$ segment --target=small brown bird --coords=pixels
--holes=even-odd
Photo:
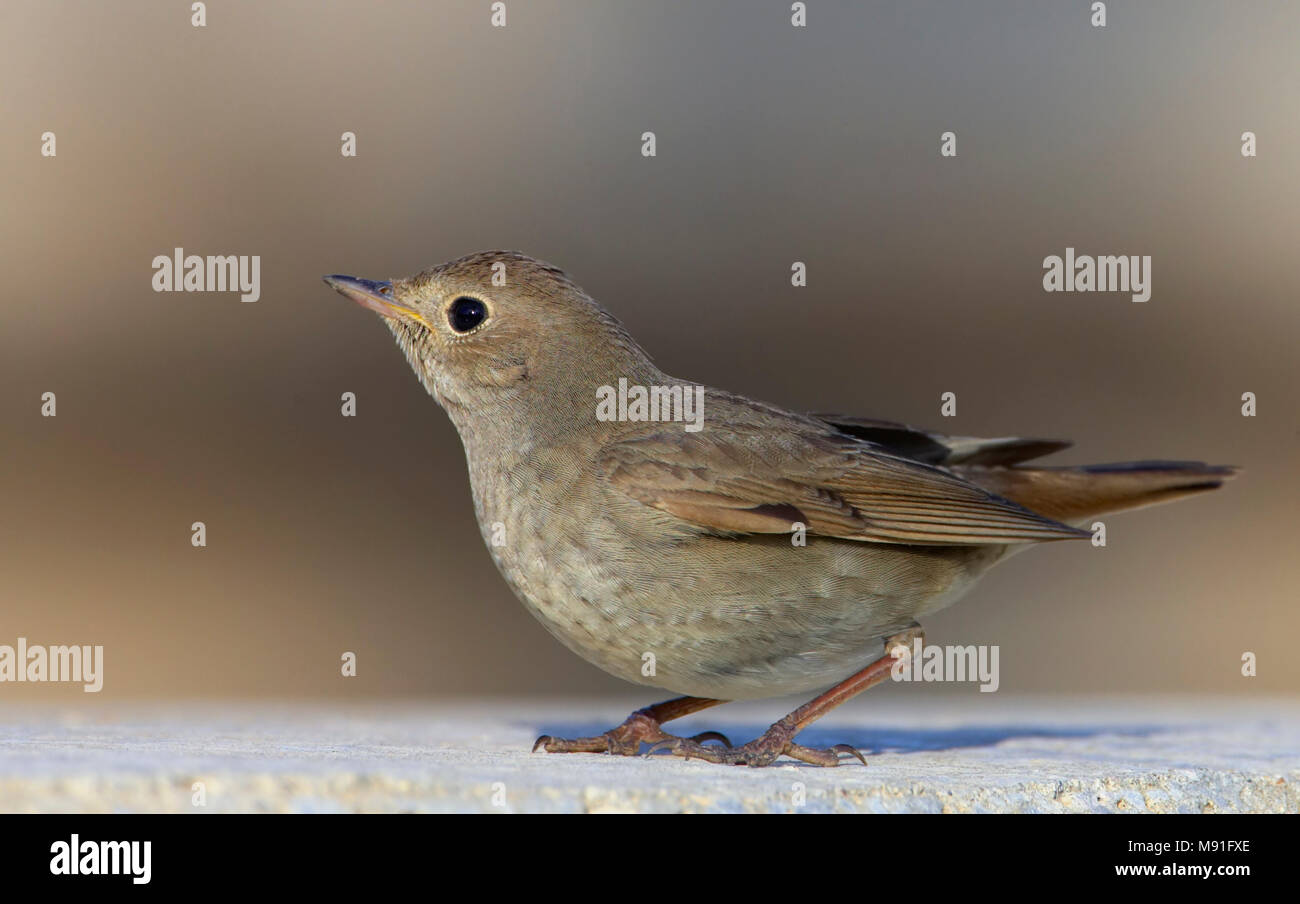
[[[921,637],[917,620],[956,602],[988,568],[1030,543],[1092,536],[1078,527],[1099,515],[1171,500],[1218,487],[1235,469],[1192,462],[1155,461],[1076,467],[1028,467],[1023,462],[1066,447],[1069,443],[1038,439],[950,437],[889,422],[847,416],[801,414],[662,374],[622,326],[557,268],[516,252],[476,253],[409,277],[383,282],[329,275],[326,284],[383,317],[420,380],[453,421],[465,448],[477,520],[497,567],[524,604],[555,637],[583,658],[617,677],[686,695],[634,712],[623,724],[597,737],[566,740],[543,735],[535,745],[551,752],[639,753],[643,741],[676,755],[762,767],[785,755],[813,764],[835,766],[852,747],[813,749],[795,743],[796,734],[827,711],[890,675],[897,645]],[[838,683],[773,725],[760,738],[737,747],[715,732],[683,738],[665,733],[661,723],[730,700],[776,696]]]

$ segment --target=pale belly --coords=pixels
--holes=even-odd
[[[728,539],[675,530],[670,518],[643,507],[622,509],[611,517],[609,503],[538,514],[523,485],[513,495],[477,501],[485,541],[508,584],[548,630],[579,656],[619,678],[685,695],[726,699],[759,698],[826,688],[882,656],[884,637],[909,627],[915,619],[955,602],[1003,553],[1002,547],[903,547],[808,537],[807,546],[794,546],[786,536]]]

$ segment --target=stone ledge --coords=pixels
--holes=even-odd
[[[0,705],[0,811],[9,812],[990,812],[1300,812],[1300,701],[982,698],[854,701],[802,735],[806,745],[854,744],[869,753],[869,763],[824,770],[791,762],[756,770],[674,759],[531,754],[536,734],[591,734],[614,725],[637,705],[534,700],[366,705],[278,704],[194,704],[80,706]],[[782,700],[734,705],[676,722],[682,733],[718,728],[738,742],[753,737],[784,712]],[[191,785],[206,784],[206,806],[193,807]]]

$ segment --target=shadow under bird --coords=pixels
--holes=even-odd
[[[573,739],[541,736],[534,749],[631,755],[650,748],[718,763],[764,766],[783,755],[827,767],[860,753],[846,745],[816,750],[794,742],[799,732],[827,711],[888,677],[903,647],[922,637],[917,620],[958,601],[984,572],[1027,544],[1092,536],[1079,527],[1106,513],[1168,501],[1219,487],[1235,470],[1196,462],[1154,461],[1075,467],[1033,467],[1024,463],[1069,445],[1042,439],[953,437],[869,418],[793,412],[719,389],[705,389],[702,430],[678,422],[598,418],[598,401],[619,384],[694,392],[697,386],[662,373],[616,319],[555,267],[515,252],[490,251],[463,257],[405,279],[373,281],[345,276],[324,277],[330,287],[383,317],[420,381],[448,414],[463,441],[477,519],[490,553],[507,582],[532,614],[570,650],[616,677],[684,695],[640,710],[602,736]],[[667,734],[662,723],[724,702],[810,691],[835,685],[738,747],[714,731],[687,738]],[[645,654],[654,654],[653,675],[642,674]]]

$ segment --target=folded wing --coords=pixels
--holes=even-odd
[[[1046,518],[942,469],[886,451],[811,420],[798,420],[774,430],[762,424],[734,425],[692,433],[677,429],[615,441],[602,450],[601,465],[611,484],[629,497],[705,529],[721,532],[767,534],[788,533],[801,522],[811,534],[865,542],[924,545],[1004,544],[1088,537],[1088,533]]]
[[[934,465],[953,465],[1008,466],[1044,456],[1069,447],[1069,441],[1016,437],[986,438],[955,436],[924,430],[893,422],[847,415],[815,414],[810,416],[826,423],[840,432],[877,445],[888,452]]]

